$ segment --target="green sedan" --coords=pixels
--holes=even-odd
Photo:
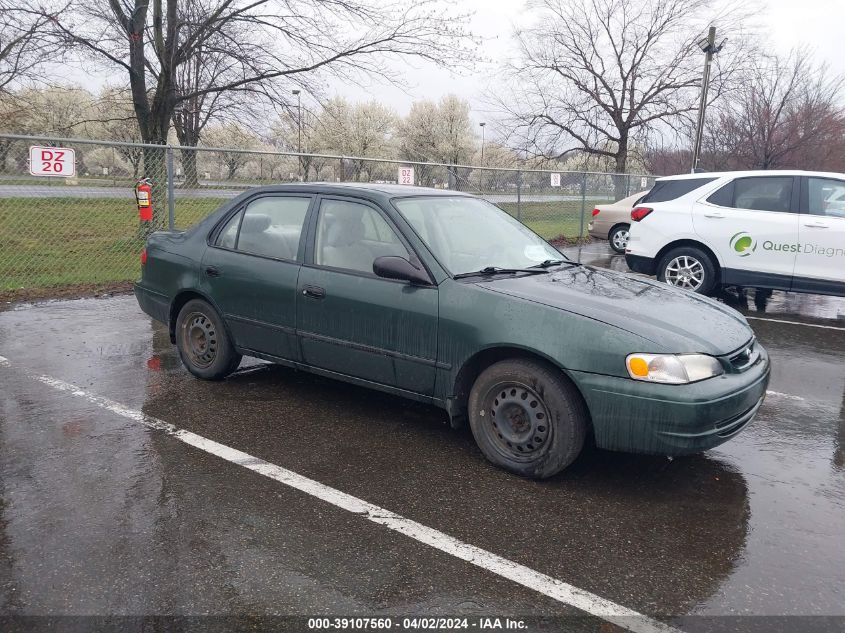
[[[715,301],[658,282],[574,263],[508,214],[482,199],[457,192],[401,186],[338,183],[269,186],[248,190],[187,231],[153,233],[142,255],[142,275],[134,290],[144,312],[167,325],[185,367],[199,379],[220,380],[236,370],[244,354],[439,406],[456,428],[468,422],[481,451],[492,463],[523,476],[546,479],[574,461],[588,440],[605,449],[658,454],[684,454],[706,450],[739,433],[753,419],[765,396],[770,370],[769,358],[742,315]]]

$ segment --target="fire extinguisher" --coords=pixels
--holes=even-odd
[[[143,178],[136,183],[135,190],[135,195],[138,208],[140,221],[145,222],[149,222],[153,220],[152,192],[151,181],[149,178]]]

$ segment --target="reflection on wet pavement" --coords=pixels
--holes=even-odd
[[[0,371],[0,600],[4,613],[453,613],[568,614],[573,610],[341,511],[31,380],[26,373],[45,374],[66,380],[163,420],[295,471],[648,615],[799,614],[845,615],[845,551],[841,546],[845,512],[845,332],[755,320],[752,325],[773,359],[772,391],[754,424],[732,441],[703,455],[673,460],[590,451],[562,475],[546,482],[523,481],[489,466],[467,432],[452,432],[437,409],[275,366],[251,362],[222,384],[196,381],[182,368],[165,330],[140,313],[132,297],[23,306],[0,314],[0,353],[13,363]],[[804,305],[776,295],[769,301],[798,311],[796,318],[837,324],[839,317],[824,317],[822,306],[838,305],[818,297]]]

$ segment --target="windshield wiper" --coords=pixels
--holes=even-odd
[[[453,278],[458,279],[475,276],[479,276],[501,274],[530,273],[532,274],[545,273],[548,272],[544,269],[532,268],[505,268],[493,266],[489,266],[477,271],[467,272],[454,275]]]
[[[566,264],[576,266],[580,266],[580,263],[569,259],[549,259],[542,262],[531,267],[532,268],[543,268],[543,269],[558,265],[562,265]]]

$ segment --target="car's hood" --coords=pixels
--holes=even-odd
[[[753,334],[744,317],[734,310],[713,300],[654,281],[630,275],[588,266],[574,266],[555,269],[551,273],[515,277],[498,278],[477,283],[486,289],[588,317],[631,332],[655,343],[655,351],[679,353],[697,352],[720,355],[735,351],[749,341]]]

